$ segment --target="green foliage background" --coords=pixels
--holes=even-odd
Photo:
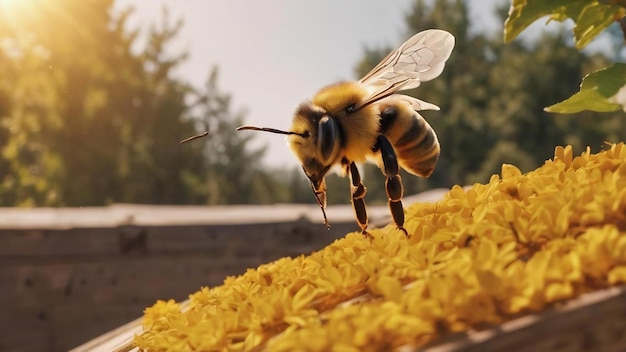
[[[505,22],[504,31],[504,38],[507,43],[516,37],[532,23],[546,16],[550,20],[560,21],[571,20],[574,24],[572,32],[576,48],[580,49],[584,47],[605,30],[610,30],[610,26],[617,28],[621,27],[621,40],[615,40],[617,52],[622,47],[626,38],[626,1],[622,0],[603,1],[599,0],[556,0],[552,1],[534,0],[512,0],[508,17]],[[626,111],[626,95],[619,90],[626,91],[626,65],[618,63],[589,74],[584,78],[579,92],[570,98],[546,108],[546,112],[573,113],[586,110],[603,112],[621,110]]]
[[[438,135],[442,150],[439,164],[430,179],[420,179],[405,173],[403,180],[409,194],[437,187],[449,187],[455,184],[463,185],[488,181],[491,175],[500,171],[502,163],[513,163],[525,172],[534,169],[551,156],[556,145],[571,144],[576,151],[583,151],[588,145],[596,152],[603,147],[605,141],[616,142],[626,140],[626,122],[623,112],[601,114],[587,111],[569,115],[552,114],[544,111],[544,107],[568,97],[576,91],[585,72],[606,66],[610,61],[602,55],[580,53],[571,43],[571,35],[563,29],[556,33],[545,33],[529,46],[518,40],[507,44],[502,42],[502,33],[472,33],[467,1],[445,0],[433,2],[432,7],[425,1],[417,0],[406,18],[407,36],[429,28],[441,28],[449,31],[457,38],[457,43],[442,75],[433,81],[425,83],[413,92],[419,98],[440,105],[441,111],[425,111],[421,113],[432,126]],[[375,167],[367,165],[365,177],[369,198],[385,200],[383,177]],[[356,69],[356,76],[362,76],[392,48],[369,49]],[[498,9],[498,14],[504,23],[509,6]]]
[[[168,47],[184,23],[170,19],[165,10],[162,22],[151,25],[147,40],[127,24],[132,11],[119,14],[112,11],[113,0],[57,0],[52,8],[46,1],[16,26],[6,14],[0,13],[0,206],[76,206],[109,204],[115,202],[170,204],[221,204],[291,202],[315,202],[301,170],[273,170],[262,164],[263,149],[252,149],[249,143],[254,134],[236,134],[235,127],[243,123],[244,112],[232,110],[230,95],[220,90],[218,68],[214,69],[203,88],[195,88],[171,73],[186,59],[186,53],[172,55]],[[440,106],[442,111],[426,111],[422,113],[436,131],[442,146],[442,156],[434,174],[427,180],[404,174],[406,195],[434,188],[485,181],[505,163],[517,164],[524,172],[536,167],[553,154],[554,145],[572,144],[580,152],[588,145],[596,152],[606,142],[626,141],[624,112],[595,113],[586,111],[570,115],[554,115],[543,109],[576,93],[584,74],[609,65],[610,60],[600,54],[581,53],[573,46],[568,32],[544,34],[529,46],[519,41],[503,44],[501,31],[490,33],[472,33],[466,0],[446,0],[431,2],[416,0],[406,17],[406,35],[391,42],[387,48],[368,48],[356,66],[355,78],[360,77],[405,38],[426,28],[442,28],[454,34],[458,42],[442,76],[410,93]],[[363,167],[369,203],[386,202],[382,173],[372,165]],[[329,203],[349,202],[348,180],[333,175],[328,179]],[[210,136],[179,147],[178,140],[208,129]],[[507,8],[498,9],[503,23]]]
[[[218,73],[214,70],[203,89],[195,89],[171,73],[186,59],[186,52],[171,56],[168,46],[178,34],[182,21],[172,21],[165,10],[162,22],[152,25],[145,40],[140,40],[138,31],[127,26],[131,11],[115,14],[112,0],[59,0],[54,2],[31,0],[37,10],[19,14],[20,22],[11,21],[11,13],[0,13],[0,190],[0,206],[69,206],[98,205],[120,202],[170,204],[204,203],[208,204],[270,202],[277,200],[281,193],[276,181],[258,163],[263,151],[248,148],[248,139],[234,131],[243,114],[231,112],[229,96],[217,89]],[[212,137],[180,147],[178,141],[202,129],[208,129]],[[145,46],[133,50],[145,41]]]

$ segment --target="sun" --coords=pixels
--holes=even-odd
[[[15,17],[23,15],[34,10],[42,2],[39,0],[0,0],[0,17],[7,18],[11,18],[16,19]]]
[[[33,14],[38,4],[42,2],[38,0],[0,0],[0,21],[4,24],[10,26],[8,28],[15,27],[26,18],[29,14]]]
[[[11,11],[18,10],[18,8],[23,6],[23,3],[28,2],[28,0],[0,0],[0,11],[2,11],[4,16],[5,15],[9,15]]]

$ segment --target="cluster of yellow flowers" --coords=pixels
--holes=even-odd
[[[311,255],[282,259],[250,270],[238,277],[228,277],[222,286],[203,289],[191,295],[187,309],[182,313],[179,303],[161,301],[146,310],[144,320],[145,332],[134,339],[138,347],[149,350],[267,350],[276,351],[311,350],[367,351],[419,346],[447,332],[490,326],[580,294],[626,282],[626,146],[621,142],[597,154],[586,152],[574,159],[571,147],[556,147],[555,158],[534,171],[523,174],[514,166],[503,164],[501,176],[494,175],[486,185],[477,184],[467,191],[456,185],[439,203],[414,205],[407,210],[406,229],[413,235],[408,239],[392,225],[371,232],[374,238],[368,241],[358,233],[352,233]]]

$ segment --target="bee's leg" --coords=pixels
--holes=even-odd
[[[330,226],[328,222],[327,217],[325,210],[327,204],[326,195],[326,188],[325,179],[323,178],[317,187],[312,181],[311,186],[312,189],[318,204],[322,212],[324,221],[323,222],[327,229],[330,229]]]
[[[401,177],[399,174],[399,168],[396,154],[389,140],[383,135],[379,135],[377,138],[377,142],[375,148],[381,152],[382,159],[384,167],[382,171],[387,178],[386,180],[385,187],[388,199],[389,208],[395,224],[408,237],[409,235],[407,231],[404,227],[404,212],[401,200],[403,195],[403,187]]]
[[[362,183],[358,169],[355,163],[353,162],[348,166],[351,182],[351,189],[352,203],[357,221],[361,229],[361,231],[364,237],[371,237],[371,235],[367,232],[368,220],[366,208],[365,204],[364,199],[366,193],[366,189]]]

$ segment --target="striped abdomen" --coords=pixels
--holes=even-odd
[[[421,115],[405,104],[399,103],[392,103],[381,107],[380,133],[386,136],[394,147],[400,166],[407,171],[412,174],[424,177],[430,176],[433,171],[438,160],[440,149],[439,143],[436,134],[432,128]]]

